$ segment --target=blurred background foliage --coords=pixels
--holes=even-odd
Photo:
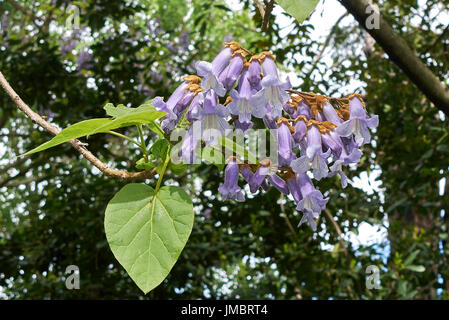
[[[27,299],[95,299],[118,298],[185,299],[208,298],[283,299],[449,299],[448,237],[449,177],[449,129],[445,118],[388,58],[351,17],[340,18],[326,41],[312,38],[313,26],[308,21],[300,25],[281,13],[271,19],[269,29],[262,33],[260,14],[251,1],[236,0],[239,10],[222,0],[70,1],[56,0],[0,0],[0,69],[23,99],[36,111],[61,128],[85,119],[102,116],[105,103],[123,103],[134,107],[155,96],[168,97],[182,76],[194,72],[193,63],[197,60],[212,60],[226,41],[236,40],[253,52],[272,50],[282,70],[295,72],[300,80],[299,90],[342,96],[355,86],[365,98],[370,112],[379,115],[381,121],[372,145],[366,147],[361,165],[347,173],[350,178],[377,175],[381,185],[370,192],[351,186],[342,191],[337,178],[320,182],[319,187],[330,199],[327,210],[321,215],[318,232],[314,233],[307,227],[296,228],[300,218],[291,201],[284,202],[276,190],[258,194],[244,203],[222,202],[216,195],[224,174],[214,166],[201,165],[178,177],[172,176],[168,183],[180,183],[193,198],[196,214],[193,232],[180,258],[166,280],[146,297],[141,293],[114,258],[106,242],[103,225],[105,205],[125,183],[102,175],[67,144],[16,162],[16,156],[50,138],[49,134],[31,123],[2,92],[0,98],[0,282],[1,297]],[[442,81],[448,83],[449,57],[449,34],[447,25],[438,22],[438,14],[447,14],[449,1],[376,0],[385,18]],[[139,156],[133,147],[113,136],[96,135],[88,140],[90,150],[110,166],[133,171]],[[358,245],[348,236],[357,234],[367,224],[386,231],[382,241]],[[80,266],[81,290],[65,289],[65,268],[70,265]],[[365,270],[371,264],[381,269],[381,290],[367,290]],[[67,18],[76,11],[73,6],[79,7],[80,25],[67,29]],[[324,50],[330,53],[331,65],[320,59]]]

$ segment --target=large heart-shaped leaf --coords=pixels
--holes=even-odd
[[[167,186],[160,188],[156,196],[152,187],[142,184],[128,184],[119,191],[110,201],[105,211],[105,231],[108,242],[114,255],[140,289],[146,294],[160,284],[167,276],[177,260],[189,237],[193,226],[194,215],[192,202],[190,198],[182,188],[171,186]]]
[[[291,15],[295,18],[301,23],[306,19],[318,4],[319,0],[277,0],[277,2],[287,13]]]

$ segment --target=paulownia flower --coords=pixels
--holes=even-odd
[[[378,126],[379,120],[377,115],[369,118],[363,106],[360,97],[355,96],[350,99],[349,103],[350,119],[342,123],[336,130],[339,135],[343,137],[348,137],[354,134],[355,141],[358,146],[369,143],[371,140],[371,136],[369,132],[368,128],[374,128]]]
[[[225,180],[224,184],[220,186],[218,190],[222,195],[224,200],[233,199],[240,202],[244,202],[244,196],[241,189],[238,185],[239,167],[237,163],[235,158],[232,158],[227,165],[225,171]]]

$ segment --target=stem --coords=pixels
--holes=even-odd
[[[162,181],[169,162],[170,160],[170,155],[169,157],[170,152],[170,148],[169,147],[165,161],[163,165],[162,172],[161,172],[158,180],[157,183],[154,194],[156,195],[160,187]]]
[[[143,134],[142,125],[137,125],[141,142],[141,149],[144,155],[144,158],[147,159],[148,153],[145,141]]]
[[[108,131],[108,133],[122,138],[127,140],[135,144],[141,148],[142,150],[142,145],[133,139],[125,135],[121,134],[117,132],[112,131]]]

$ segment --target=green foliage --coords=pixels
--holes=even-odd
[[[193,60],[211,60],[221,48],[226,34],[254,52],[271,50],[281,66],[298,74],[300,89],[341,97],[354,87],[365,96],[369,112],[380,114],[380,126],[358,169],[345,172],[351,180],[363,173],[379,171],[380,191],[368,192],[352,186],[341,191],[338,178],[320,183],[320,189],[333,195],[328,204],[329,211],[345,237],[350,232],[357,234],[359,225],[384,226],[389,234],[381,243],[356,245],[344,240],[345,249],[340,243],[341,235],[324,214],[314,235],[308,228],[295,228],[300,219],[290,201],[285,202],[283,216],[278,191],[258,194],[242,205],[217,199],[216,192],[223,179],[223,172],[212,166],[189,166],[180,178],[167,173],[165,184],[179,184],[193,200],[195,221],[190,238],[166,282],[144,296],[109,250],[104,231],[104,212],[107,203],[124,183],[99,174],[67,144],[39,153],[3,173],[4,165],[19,155],[46,141],[49,136],[24,117],[5,94],[0,96],[0,286],[9,299],[196,299],[200,298],[297,299],[405,299],[448,299],[449,249],[447,242],[448,219],[441,216],[441,210],[449,208],[448,183],[444,195],[439,194],[438,181],[449,176],[447,168],[449,129],[436,109],[376,45],[371,52],[365,43],[365,34],[350,17],[336,28],[321,59],[317,60],[325,40],[311,37],[313,25],[295,22],[283,29],[273,20],[266,34],[260,30],[261,18],[251,1],[239,1],[243,9],[230,11],[226,1],[194,0],[187,3],[190,15],[172,15],[173,30],[153,30],[149,22],[160,17],[153,1],[129,1],[107,0],[82,2],[80,21],[86,37],[80,38],[74,51],[65,52],[61,50],[66,43],[56,30],[63,29],[68,15],[60,1],[19,1],[30,11],[52,13],[52,28],[39,30],[30,17],[14,8],[9,1],[0,2],[0,12],[8,12],[8,27],[0,29],[0,69],[24,100],[36,111],[63,128],[82,119],[103,117],[105,103],[141,105],[155,96],[168,97],[183,75],[193,73]],[[382,15],[443,82],[447,77],[448,64],[446,22],[438,20],[433,12],[447,13],[448,1],[391,0],[378,2]],[[120,137],[97,135],[89,141],[89,149],[105,162],[119,169],[134,170],[134,161],[143,155]],[[65,268],[72,263],[80,267],[82,289],[70,291],[64,287]],[[381,269],[381,290],[367,290],[365,268],[374,264]],[[85,46],[92,50],[91,69],[77,70],[79,48]],[[188,51],[178,44],[183,31],[189,35]],[[135,127],[124,127],[117,131],[127,135],[136,135]],[[423,272],[415,272],[404,267],[408,265],[425,267]],[[150,132],[146,139],[148,147],[158,138]],[[147,127],[160,136],[164,135],[150,122]],[[285,215],[294,227],[295,233],[289,232]],[[166,0],[168,7],[180,1]],[[421,17],[416,26],[417,11]],[[416,257],[407,261],[418,250]]]
[[[288,13],[294,17],[301,24],[305,19],[307,19],[316,6],[320,0],[277,0],[278,4]]]
[[[151,105],[143,105],[134,109],[121,106],[115,108],[109,104],[104,107],[109,116],[113,116],[113,119],[108,118],[92,119],[83,121],[73,125],[63,130],[57,135],[49,141],[23,154],[25,156],[33,154],[61,144],[65,142],[85,136],[89,136],[98,133],[105,133],[118,128],[142,124],[148,124],[159,118],[163,117],[165,113],[157,110]]]
[[[108,242],[114,255],[142,291],[146,294],[161,283],[169,273],[178,258],[188,239],[192,230],[194,214],[191,200],[182,188],[172,186],[160,188],[156,194],[151,187],[140,184],[128,184],[113,197],[106,208],[105,217],[105,230]]]

